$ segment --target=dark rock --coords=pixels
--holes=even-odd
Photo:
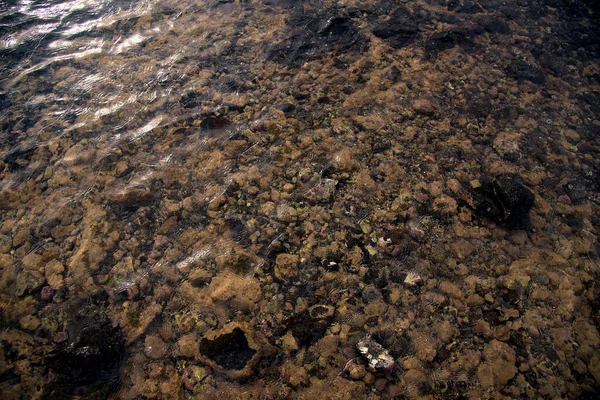
[[[539,62],[542,67],[547,69],[551,71],[555,76],[560,77],[564,77],[570,75],[569,65],[565,62],[563,58],[551,55],[552,54],[544,54],[539,58]]]
[[[523,60],[513,60],[508,67],[508,71],[509,75],[515,79],[520,82],[526,80],[528,80],[536,84],[543,84],[546,78],[542,71],[538,68],[527,62]]]
[[[286,115],[292,113],[296,108],[294,104],[287,102],[285,102],[278,105],[277,108],[285,113]]]
[[[493,112],[493,106],[489,98],[483,97],[480,98],[476,98],[468,104],[467,109],[469,113],[476,118],[480,118],[484,119]]]
[[[314,319],[310,314],[308,310],[304,311],[294,315],[288,319],[284,325],[287,330],[291,331],[299,346],[302,347],[307,347],[315,343],[324,336],[328,325],[328,319]],[[284,331],[281,332],[283,335]]]
[[[486,31],[492,34],[510,34],[510,29],[507,24],[503,21],[495,18],[486,18],[480,22],[481,24]]]
[[[442,31],[433,34],[426,43],[426,51],[429,52],[441,51],[449,49],[457,45],[464,46],[472,46],[472,38],[476,32],[468,28],[462,27],[458,27],[452,27]]]
[[[538,162],[543,165],[547,162],[547,152],[546,145],[547,139],[541,131],[537,130],[526,135],[522,142],[520,147],[522,152],[529,158],[533,160]]]
[[[580,176],[576,176],[571,178],[564,188],[569,197],[574,204],[582,204],[588,197],[588,191],[586,185],[587,181]]]
[[[458,11],[459,13],[468,14],[473,14],[478,13],[483,11],[481,7],[472,1],[466,0],[463,5]]]
[[[447,4],[447,8],[449,11],[453,11],[459,8],[460,6],[461,5],[459,0],[448,0]]]
[[[400,7],[393,12],[389,19],[374,26],[372,31],[375,36],[383,40],[392,47],[397,48],[402,48],[412,43],[419,31],[417,23],[414,18],[406,8]]]
[[[387,76],[392,83],[394,83],[398,82],[402,75],[400,69],[395,66],[393,66]]]
[[[231,333],[224,334],[217,337],[213,340],[203,339],[200,344],[200,349],[201,353],[213,360],[220,366],[226,369],[241,370],[246,367],[246,365],[253,357],[256,352],[256,350],[249,347],[248,341],[243,331],[239,328],[235,328]]]
[[[268,357],[274,353],[274,348],[269,344],[264,336],[252,326],[246,323],[231,322],[218,329],[207,331],[199,344],[199,357],[202,362],[210,367],[215,371],[224,375],[231,379],[246,379],[252,375],[256,366],[263,357]]]
[[[230,231],[231,238],[245,247],[250,246],[251,244],[250,235],[248,230],[244,222],[238,218],[232,217],[225,220],[225,221]]]
[[[320,13],[299,7],[292,11],[291,15],[286,19],[286,28],[282,30],[283,40],[268,47],[266,53],[268,59],[295,68],[305,61],[309,61],[322,57],[330,51],[340,54],[351,51],[363,51],[368,45],[367,41],[354,24],[348,14],[332,10],[326,10]]]
[[[491,219],[509,229],[529,229],[529,212],[534,202],[534,194],[522,184],[516,176],[506,175],[495,178],[484,176],[480,178],[480,186],[470,188],[466,197],[461,196],[461,199],[467,203],[477,214]]]
[[[124,340],[119,329],[113,327],[108,317],[96,308],[85,308],[71,319],[67,327],[68,339],[60,343],[58,347],[47,357],[47,363],[52,373],[53,379],[46,388],[43,397],[49,399],[59,398],[67,396],[86,396],[86,398],[106,398],[116,387],[119,381],[119,374],[124,355]]]

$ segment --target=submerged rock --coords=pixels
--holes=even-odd
[[[515,79],[520,82],[526,80],[528,80],[536,84],[541,84],[545,83],[546,78],[542,71],[538,68],[526,61],[522,60],[513,60],[508,67],[508,71],[509,75]]]
[[[68,339],[64,341],[47,357],[48,365],[51,371],[51,381],[44,393],[44,398],[61,398],[61,396],[86,396],[86,398],[106,398],[119,382],[119,373],[124,354],[124,339],[119,329],[113,327],[107,316],[103,313],[96,309],[87,308],[81,311],[71,319],[67,327],[66,335]]]
[[[535,197],[533,193],[523,185],[517,177],[508,175],[492,178],[484,175],[480,180],[471,182],[469,190],[459,189],[457,193],[461,200],[465,201],[475,212],[505,226],[509,229],[525,229],[529,228],[529,212],[534,202]]]
[[[224,374],[231,379],[242,379],[251,376],[254,368],[260,359],[271,351],[271,347],[249,324],[239,323],[230,323],[220,329],[212,330],[206,333],[199,346],[200,352],[200,359],[217,371]]]
[[[357,343],[357,349],[362,356],[366,359],[370,368],[374,370],[390,370],[394,365],[394,361],[388,350],[387,350],[368,335],[365,338]]]
[[[281,31],[281,41],[268,47],[267,52],[268,59],[292,67],[296,67],[307,61],[322,57],[330,51],[340,54],[354,50],[361,51],[367,47],[368,43],[350,17],[344,13],[331,10],[321,10],[317,11],[302,7],[297,7],[286,20],[286,28]]]
[[[398,7],[391,15],[389,19],[374,26],[373,30],[373,34],[387,43],[394,48],[402,48],[412,43],[415,39],[419,31],[418,25],[415,19],[407,9],[403,7]]]

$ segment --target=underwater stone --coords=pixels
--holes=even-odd
[[[391,369],[394,365],[394,361],[388,350],[372,339],[370,335],[367,335],[364,339],[358,342],[357,349],[362,356],[366,359],[371,369],[376,370],[386,370]]]
[[[224,374],[231,379],[241,379],[249,377],[253,374],[253,369],[262,357],[271,353],[273,349],[260,334],[252,328],[252,326],[246,323],[238,323],[234,322],[226,325],[219,329],[208,331],[201,340],[199,345],[200,353],[200,360],[219,372]]]
[[[120,369],[124,356],[124,339],[120,330],[112,326],[111,322],[107,316],[97,309],[85,308],[77,313],[70,321],[67,328],[68,339],[62,342],[47,358],[48,366],[52,372],[52,381],[46,388],[43,398],[61,398],[65,395],[107,397],[118,383]],[[69,308],[72,309],[75,305],[71,304]]]
[[[483,175],[476,185],[472,184],[470,190],[466,191],[459,190],[458,194],[477,214],[491,219],[498,223],[502,224],[509,229],[529,229],[529,212],[534,202],[535,197],[533,193],[523,185],[518,177],[510,175],[505,175],[494,178]]]

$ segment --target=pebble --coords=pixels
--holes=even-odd
[[[282,203],[277,206],[276,213],[276,217],[279,221],[288,223],[295,222],[297,219],[298,214],[296,210],[288,204]]]
[[[188,334],[183,336],[178,340],[177,344],[179,349],[178,353],[182,356],[191,358],[198,354],[198,348],[199,344],[198,337],[194,334]]]
[[[374,370],[386,370],[392,368],[394,365],[394,361],[388,350],[372,339],[370,335],[367,335],[364,339],[358,342],[357,349],[362,356],[366,359],[370,368]]]
[[[274,269],[275,276],[279,279],[286,279],[292,277],[298,273],[298,266],[300,259],[298,255],[288,254],[285,253],[277,255],[275,265],[275,271]]]
[[[433,104],[430,100],[423,98],[422,98],[414,101],[413,101],[412,105],[414,110],[418,113],[422,114],[429,115],[433,114],[435,112],[435,108]]]
[[[159,336],[151,335],[146,337],[144,344],[145,348],[144,349],[145,353],[148,357],[152,359],[156,359],[163,358],[167,353],[167,345]]]
[[[34,316],[29,315],[20,319],[19,321],[21,328],[27,330],[31,331],[35,331],[40,325],[41,323],[40,319]]]

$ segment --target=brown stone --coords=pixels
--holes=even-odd
[[[60,290],[64,286],[64,282],[62,274],[64,270],[64,266],[59,261],[55,260],[51,260],[46,264],[45,269],[45,276],[49,286],[54,290]]]
[[[18,247],[27,241],[28,241],[31,233],[31,229],[29,228],[26,228],[19,230],[13,238],[12,243],[12,244],[14,248]]]
[[[167,353],[167,345],[159,336],[151,335],[146,337],[144,344],[145,348],[144,350],[146,355],[150,358],[155,359],[163,358]]]
[[[494,386],[500,386],[505,384],[516,375],[517,369],[515,365],[516,359],[515,352],[511,347],[504,343],[493,339],[486,347],[483,351],[485,362],[478,367],[477,376],[482,386],[488,388]]]
[[[300,259],[298,255],[288,254],[279,254],[276,259],[276,263],[274,272],[275,276],[279,279],[287,279],[297,274],[298,272],[298,266]]]
[[[261,358],[274,352],[274,348],[270,345],[262,334],[247,323],[232,322],[223,326],[222,328],[207,331],[201,340],[199,345],[200,353],[199,358],[202,362],[231,379],[245,379],[252,375],[255,367]],[[219,353],[221,347],[233,353],[228,359],[236,364],[240,361],[236,359],[235,351],[242,350],[244,346],[248,349],[249,354],[239,353],[250,358],[244,360],[243,365],[237,365],[234,367],[215,359],[215,355]]]
[[[449,321],[445,320],[438,324],[436,329],[437,333],[439,339],[445,342],[449,341],[454,335],[455,331],[452,325]]]
[[[422,98],[414,101],[413,101],[412,105],[414,110],[418,113],[422,114],[429,115],[433,114],[435,112],[435,108],[433,104],[430,100],[423,98]]]
[[[19,322],[22,329],[27,330],[33,331],[37,329],[40,325],[41,323],[40,319],[34,316],[29,315],[20,319]]]
[[[464,292],[456,285],[450,282],[446,281],[442,281],[439,285],[439,289],[443,292],[447,294],[449,296],[456,299],[463,299],[464,297]]]
[[[188,334],[181,337],[177,342],[178,346],[178,355],[185,357],[190,357],[188,358],[194,357],[198,355],[198,351],[199,341],[195,334]]]

